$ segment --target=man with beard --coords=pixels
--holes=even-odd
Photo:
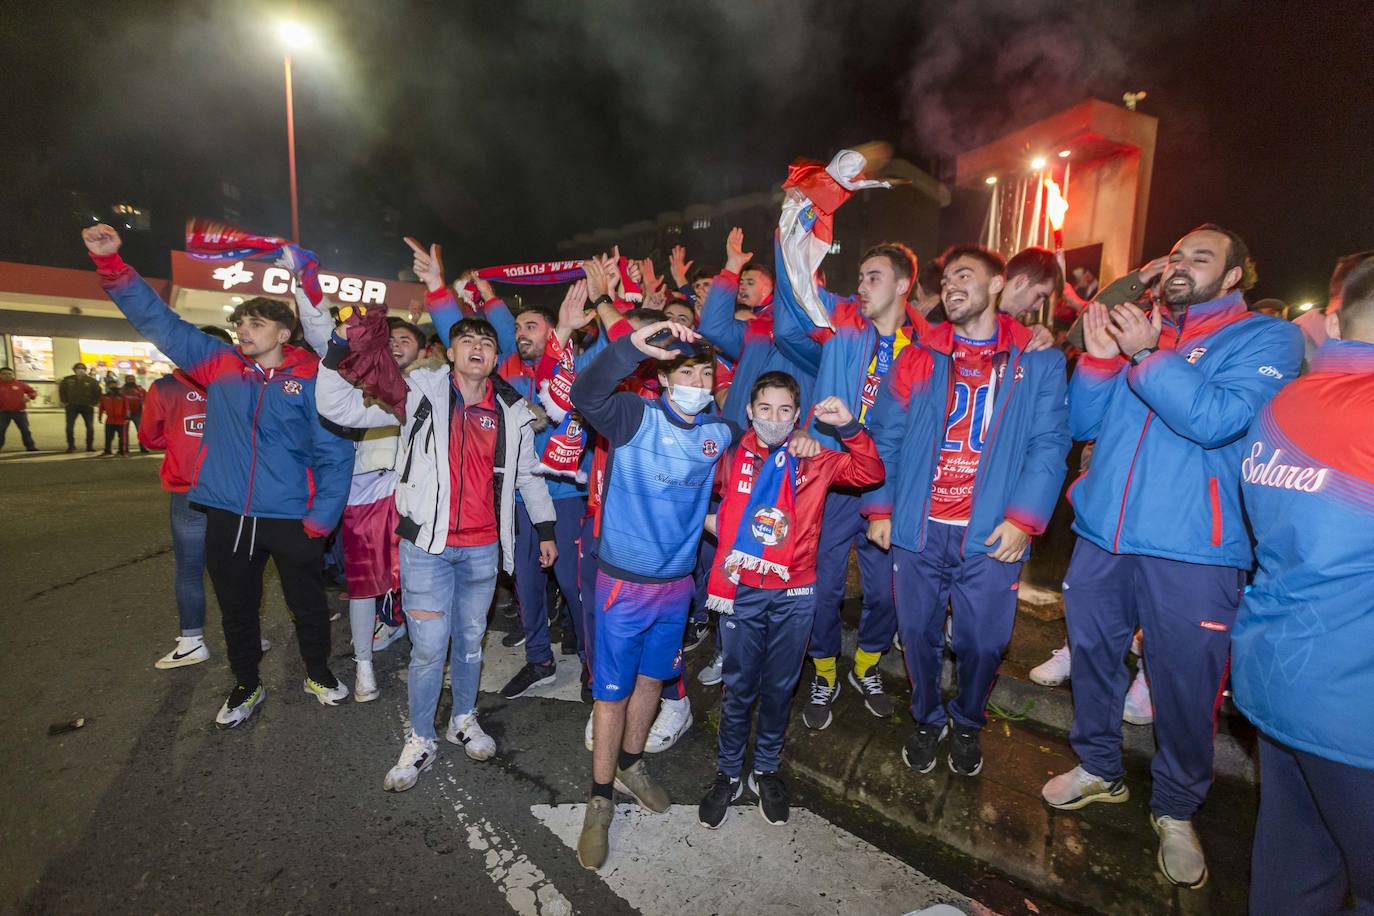
[[[1254,556],[1240,501],[1240,472],[1247,430],[1261,407],[1298,371],[1302,358],[1302,336],[1289,324],[1249,312],[1241,293],[1255,282],[1246,244],[1237,234],[1209,223],[1189,233],[1174,246],[1161,270],[1162,304],[1147,314],[1129,301],[1110,310],[1097,301],[1084,314],[1085,349],[1069,386],[1069,429],[1075,440],[1096,440],[1091,468],[1072,488],[1077,544],[1063,584],[1075,712],[1070,739],[1081,765],[1048,781],[1041,794],[1052,807],[1072,811],[1094,802],[1124,802],[1128,797],[1121,757],[1121,713],[1130,675],[1123,661],[1137,626],[1144,629],[1144,661],[1154,698],[1157,751],[1152,766],[1151,824],[1160,838],[1158,867],[1173,884],[1196,888],[1208,879],[1203,851],[1191,822],[1211,783],[1215,716],[1226,677],[1230,631]]]

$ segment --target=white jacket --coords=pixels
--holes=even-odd
[[[431,554],[443,554],[450,527],[449,432],[455,394],[449,368],[416,368],[406,374],[407,392],[404,424],[380,406],[365,404],[361,392],[337,374],[333,367],[348,350],[332,344],[320,367],[316,385],[317,411],[338,425],[355,428],[401,427],[397,459],[396,503],[399,516],[398,534]],[[519,487],[527,512],[544,540],[552,540],[555,512],[544,480],[534,473],[538,463],[531,424],[535,418],[524,399],[498,376],[491,376],[498,410],[498,432],[494,474],[503,569],[513,572],[515,487]]]

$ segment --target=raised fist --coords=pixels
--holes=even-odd
[[[82,230],[82,238],[89,252],[93,255],[100,257],[112,255],[118,251],[121,245],[121,238],[113,228],[105,224],[98,224]]]

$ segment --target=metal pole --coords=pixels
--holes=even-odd
[[[299,243],[300,238],[299,223],[296,159],[294,129],[293,90],[292,81],[291,58],[288,53],[284,58],[286,115],[288,148],[291,216],[291,238],[293,242]]]

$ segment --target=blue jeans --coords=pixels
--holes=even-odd
[[[187,494],[174,492],[170,494],[170,518],[175,567],[174,585],[182,636],[199,636],[204,634],[205,610],[205,591],[204,587],[206,514],[190,507]]]
[[[412,645],[409,667],[408,697],[411,726],[417,736],[435,740],[434,719],[442,686],[445,655],[449,656],[452,687],[452,711],[454,718],[475,711],[482,661],[482,644],[493,595],[500,554],[499,542],[479,547],[446,547],[442,555],[432,555],[403,538],[399,549],[400,571],[409,635]],[[439,617],[420,619],[414,615],[418,611],[439,612]]]

